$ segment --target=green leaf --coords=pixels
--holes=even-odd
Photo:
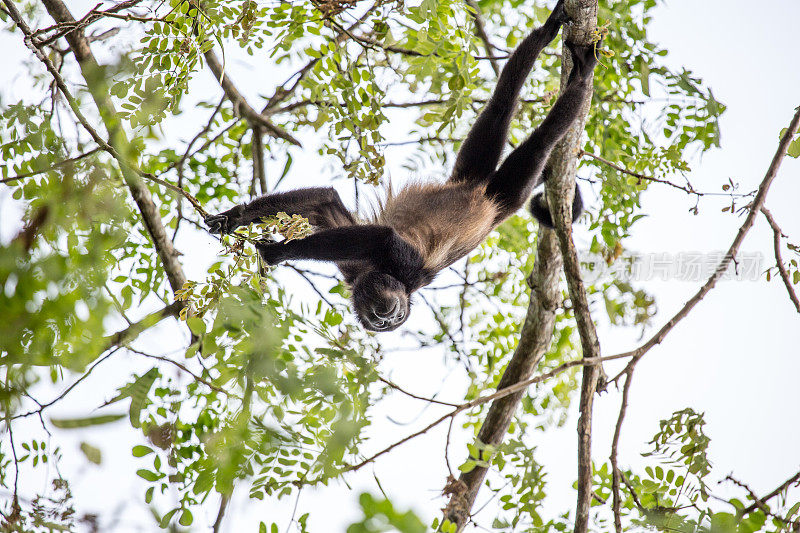
[[[144,406],[151,387],[160,374],[158,368],[153,367],[129,386],[128,392],[131,399],[131,403],[129,411],[130,422],[133,427],[140,427],[140,413]]]
[[[140,477],[149,482],[154,482],[160,479],[165,475],[160,474],[144,469],[140,469],[135,473]]]
[[[142,445],[137,445],[132,448],[132,455],[135,457],[143,457],[154,452],[150,447]]]
[[[200,318],[196,316],[192,316],[187,319],[187,324],[194,335],[198,336],[202,336],[206,331],[206,326],[204,321]]]
[[[794,141],[790,143],[787,150],[787,154],[791,157],[796,158],[800,157],[800,136],[794,140]]]
[[[60,419],[50,418],[50,422],[56,427],[62,429],[73,429],[106,424],[116,421],[124,417],[124,414],[113,414],[109,415],[103,415],[91,417],[64,419]]]
[[[477,466],[477,462],[473,460],[467,460],[464,464],[460,465],[458,469],[462,472],[466,473],[471,471]]]
[[[646,59],[639,62],[639,67],[640,79],[642,86],[643,91],[646,96],[650,96],[650,86],[649,82],[650,72],[650,68],[648,63]]]
[[[193,521],[193,516],[189,509],[184,509],[179,520],[179,524],[185,527],[187,527],[191,525]]]
[[[85,442],[80,442],[80,449],[89,461],[97,465],[101,464],[102,460],[102,453],[100,449]]]
[[[159,524],[162,529],[166,529],[175,513],[180,509],[176,508],[166,513],[162,518]]]

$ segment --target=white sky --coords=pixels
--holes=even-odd
[[[641,455],[661,419],[688,405],[705,413],[716,480],[731,472],[761,493],[769,490],[800,469],[800,425],[798,421],[800,358],[800,322],[780,281],[729,281],[720,283],[663,344],[650,352],[637,367],[621,442],[620,465],[642,465]],[[800,103],[800,71],[795,50],[800,4],[793,0],[763,2],[675,0],[657,9],[650,31],[651,38],[671,52],[665,62],[674,68],[685,66],[701,77],[728,108],[721,121],[722,145],[692,163],[691,181],[699,190],[717,190],[729,177],[747,192],[759,184],[777,146],[778,136]],[[439,494],[445,480],[444,427],[394,451],[372,467],[346,478],[353,491],[338,482],[323,490],[303,491],[297,513],[312,512],[311,531],[340,531],[359,514],[355,497],[363,488],[377,494],[374,472],[399,508],[410,507],[428,521],[446,504]],[[130,447],[142,438],[119,423],[112,428],[89,430],[78,436],[54,431],[64,456],[62,471],[72,481],[79,514],[87,512],[109,513],[122,502],[127,511],[115,531],[154,530],[141,501],[144,486],[131,474],[142,465],[130,458]],[[628,250],[644,253],[716,252],[727,249],[743,219],[720,211],[726,200],[703,199],[699,217],[686,212],[695,202],[680,191],[653,186],[643,197],[643,211],[650,215],[636,226],[635,236],[627,242]],[[459,400],[465,382],[453,362],[444,363],[440,352],[389,354],[380,369],[401,385],[423,395],[444,389],[449,399]],[[574,506],[572,484],[576,470],[575,413],[563,429],[538,434],[538,461],[547,466],[550,498],[546,509],[554,513]],[[394,396],[382,404],[366,451],[375,450],[421,427],[439,413],[431,408],[421,414],[418,403]],[[120,356],[87,381],[54,416],[80,415],[98,406],[134,369],[146,370],[148,363]],[[800,160],[786,159],[766,203],[786,233],[800,241],[800,224],[796,204],[800,194]],[[287,523],[295,500],[267,503],[239,497],[230,506],[224,531],[252,530],[259,520]],[[653,323],[657,329],[699,288],[699,282],[650,280],[645,288],[656,296],[659,312]],[[620,395],[612,391],[596,400],[594,453],[597,463],[607,460]],[[12,102],[22,94],[19,43],[7,35],[0,36],[3,101]],[[742,246],[743,253],[763,253],[765,267],[773,264],[771,231],[760,217]],[[217,252],[209,237],[194,235],[198,251],[184,262],[189,278],[200,279]],[[599,328],[603,355],[623,352],[640,344],[636,333]],[[234,61],[228,66],[232,77],[248,95],[257,96],[259,86],[271,87],[275,80],[245,75],[245,64]],[[20,222],[7,188],[0,188],[1,237],[8,238]],[[319,176],[322,162],[308,150],[301,158],[297,150],[291,177]],[[86,465],[77,447],[81,439],[103,448],[104,466]],[[166,346],[178,346],[171,327],[161,326],[162,334],[139,346],[161,354]],[[455,431],[450,448],[452,464],[462,462],[469,436]],[[394,177],[408,175],[400,166],[407,151],[387,152]],[[394,122],[389,141],[409,138],[399,122]],[[85,1],[68,2],[77,17],[91,7]],[[44,486],[42,477],[26,476],[23,484],[32,488]],[[386,420],[385,415],[412,423],[400,427]],[[171,133],[183,141],[192,127]],[[586,240],[586,228],[577,229],[577,241]],[[208,509],[208,523],[214,522],[215,504]],[[194,515],[199,531],[205,517]],[[479,523],[489,526],[491,512]],[[213,84],[201,82],[212,95]],[[284,163],[276,160],[274,175]],[[57,393],[44,391],[42,399]],[[477,506],[487,499],[483,492]]]

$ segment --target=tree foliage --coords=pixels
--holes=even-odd
[[[473,7],[455,0],[383,1],[313,0],[309,2],[148,0],[72,12],[78,23],[53,22],[45,10],[59,1],[15,3],[33,33],[29,35],[13,20],[9,1],[0,13],[6,31],[29,47],[21,99],[0,104],[1,185],[26,212],[18,233],[0,242],[0,388],[5,431],[0,456],[0,485],[14,496],[2,507],[7,530],[75,529],[85,517],[73,504],[69,481],[51,466],[60,460],[57,429],[77,431],[123,419],[141,434],[131,451],[144,484],[142,499],[162,528],[192,527],[198,509],[240,490],[254,500],[292,498],[305,486],[327,485],[370,462],[375,451],[366,438],[376,404],[399,387],[381,375],[381,338],[364,332],[346,310],[347,287],[304,269],[291,282],[260,264],[251,242],[276,227],[283,233],[304,229],[288,218],[254,226],[221,241],[219,261],[173,294],[152,228],[154,215],[189,264],[201,218],[174,188],[179,187],[211,213],[258,193],[305,185],[293,162],[317,148],[327,176],[363,192],[387,178],[387,141],[395,112],[412,121],[416,147],[404,163],[409,172],[441,177],[496,79],[486,56],[502,57],[550,13],[546,5],[507,0],[482,0],[476,4],[495,44],[488,48],[476,31]],[[718,118],[725,108],[695,72],[669,70],[660,60],[668,52],[649,40],[648,28],[656,0],[603,1],[598,18],[608,27],[603,64],[598,70],[580,172],[599,198],[588,214],[592,252],[608,264],[626,268],[625,242],[642,216],[638,197],[647,187],[676,185],[669,180],[687,171],[692,155],[719,145]],[[407,332],[417,347],[438,346],[462,365],[469,384],[459,401],[471,402],[494,391],[514,349],[527,302],[525,279],[532,268],[535,223],[525,214],[510,219],[454,271],[455,287],[421,293],[436,321]],[[647,452],[651,465],[642,471],[623,470],[622,518],[626,530],[645,525],[672,531],[784,531],[797,521],[800,504],[761,502],[742,484],[739,498],[714,501],[703,415],[686,408],[662,423]],[[510,531],[564,531],[572,526],[570,510],[552,517],[541,510],[550,487],[533,445],[541,432],[564,423],[578,382],[574,368],[537,383],[525,395],[505,443],[495,450],[474,441],[462,449],[462,472],[480,464],[493,468],[485,489],[496,494],[492,527]],[[107,358],[132,368],[126,381],[106,384],[108,403],[71,419],[53,418],[39,391],[63,390],[59,403]],[[586,287],[614,326],[645,328],[656,310],[647,289],[605,274]],[[545,52],[512,125],[511,143],[519,143],[545,115],[557,92],[561,61],[557,46]],[[397,510],[389,494],[359,496],[364,518],[347,531],[422,531],[428,528],[411,512]],[[227,64],[247,55],[271,83],[246,101],[200,79],[215,59],[226,68],[221,85],[238,83]],[[558,314],[552,346],[539,367],[544,375],[580,354],[574,317],[567,311]],[[611,479],[613,466],[599,463],[595,470],[597,530],[611,529]],[[103,66],[79,72],[64,36],[75,28],[90,38]],[[42,494],[18,494],[19,472],[51,478]],[[182,341],[181,353],[152,353],[143,347],[166,333]],[[52,62],[87,120],[83,124],[41,60]],[[126,168],[150,191],[154,213],[143,213]],[[475,403],[457,422],[478,429],[488,403]],[[296,297],[291,284],[309,282],[320,295],[312,300]],[[89,441],[80,444],[87,461],[102,463],[101,449]],[[15,425],[38,416],[41,423],[35,434],[13,432]],[[300,532],[314,523],[314,513],[291,517]],[[265,153],[281,174],[262,179]],[[123,153],[116,135],[112,123],[129,138]],[[110,95],[107,105],[91,100],[98,92]],[[277,531],[277,524],[262,522],[259,531]],[[446,531],[452,526],[437,519],[432,526]],[[89,128],[110,144],[99,145]]]

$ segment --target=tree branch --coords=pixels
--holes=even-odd
[[[225,71],[223,66],[212,47],[204,55],[206,62],[228,98],[233,105],[235,111],[252,125],[257,125],[263,127],[264,131],[270,135],[277,138],[283,139],[292,144],[297,146],[301,146],[300,142],[285,130],[272,123],[268,116],[262,114],[255,110],[246,100],[232,81]]]
[[[572,237],[572,204],[575,188],[575,179],[577,167],[577,154],[591,101],[591,94],[585,101],[579,117],[555,148],[549,162],[551,173],[546,179],[545,188],[556,233],[558,237],[570,297],[580,337],[583,357],[594,359],[600,357],[600,345],[590,311],[585,288],[581,278],[579,258]],[[589,514],[593,494],[592,481],[592,459],[591,454],[593,402],[598,386],[604,386],[605,376],[600,365],[584,366],[582,377],[579,410],[580,416],[577,424],[578,440],[578,471],[576,511],[574,533],[584,533],[588,532]],[[570,41],[585,45],[592,43],[592,34],[597,22],[597,0],[567,0],[565,8],[573,23],[565,27],[563,41]],[[566,86],[568,77],[573,65],[569,51],[565,45],[562,50],[561,88]]]
[[[487,33],[486,32],[484,23],[480,13],[480,8],[475,0],[466,0],[466,4],[470,9],[468,10],[474,22],[476,35],[483,41],[486,52],[495,75],[499,77],[500,73],[500,68],[499,63],[496,58],[492,57],[496,48],[491,42]]]
[[[719,279],[726,271],[735,257],[745,237],[754,224],[756,216],[764,205],[770,187],[775,178],[786,153],[787,149],[800,125],[800,107],[798,107],[789,125],[781,139],[764,178],[760,184],[756,196],[748,208],[748,214],[728,250],[718,265],[715,271],[693,297],[689,299],[677,313],[649,339],[642,345],[634,350],[621,354],[633,356],[627,366],[611,381],[616,381],[620,376],[630,371],[649,350],[660,343],[675,326],[688,315],[691,311],[707,294],[716,284]]]
[[[96,74],[101,70],[93,55],[88,40],[79,28],[64,35],[76,59],[108,133],[110,142],[104,141],[91,126],[81,112],[78,104],[69,91],[60,75],[46,55],[32,43],[30,27],[25,23],[11,0],[3,0],[13,19],[25,36],[25,44],[48,69],[78,119],[95,141],[119,161],[121,171],[141,214],[147,230],[158,253],[173,291],[179,290],[184,284],[186,279],[173,244],[167,235],[158,211],[146,186],[142,183],[139,175],[127,161],[123,155],[129,152],[129,142],[121,125],[121,121],[110,99],[107,85],[104,78]],[[72,23],[76,22],[62,0],[43,0],[46,9],[57,23]]]
[[[787,271],[783,263],[781,252],[781,239],[783,233],[770,212],[767,208],[762,206],[760,210],[767,220],[773,231],[773,237],[774,253],[778,270],[788,293],[790,299],[800,314],[800,302],[795,292]]]
[[[478,435],[478,440],[482,443],[496,446],[502,442],[525,390],[532,382],[528,379],[550,346],[555,320],[555,314],[560,304],[560,291],[558,287],[561,267],[561,259],[554,234],[550,232],[539,236],[536,260],[529,282],[532,288],[527,314],[520,333],[520,340],[498,385],[498,390],[506,390],[510,387],[522,387],[511,394],[497,398],[489,408]],[[444,511],[444,517],[456,525],[460,532],[469,520],[471,510],[487,472],[487,468],[477,465],[472,471],[460,474],[458,482],[452,484],[454,490],[450,492],[450,499]]]
[[[800,471],[762,498],[759,499],[762,504],[767,502],[784,491],[792,485],[800,483]],[[747,508],[742,509],[739,516],[744,516],[755,510],[759,505],[759,500],[757,500]],[[732,481],[736,481],[731,478]]]
[[[627,374],[623,390],[618,417],[615,428],[611,449],[610,460],[612,468],[612,493],[613,499],[612,506],[614,518],[615,532],[622,533],[621,514],[621,495],[620,488],[621,472],[618,466],[618,445],[625,416],[628,403],[629,392],[633,375],[632,371]]]
[[[499,445],[507,432],[513,416],[527,386],[528,378],[547,350],[551,341],[556,311],[561,302],[559,284],[562,259],[556,235],[553,231],[539,232],[536,262],[530,281],[533,290],[526,317],[520,336],[520,341],[498,386],[499,390],[518,385],[522,388],[515,393],[504,397],[491,404],[477,438],[482,444]],[[458,488],[450,491],[451,498],[444,512],[445,518],[456,524],[458,532],[463,530],[470,516],[470,512],[487,472],[486,467],[478,466],[469,472],[460,474],[459,481],[451,486]],[[561,159],[559,163],[563,171],[568,167],[573,169],[569,194],[570,205],[574,186],[575,150],[583,125],[582,120],[561,144],[571,148],[551,157],[551,161],[557,157]],[[589,24],[593,27],[596,14],[571,9],[574,27]],[[595,364],[584,367],[584,376],[593,376],[592,381],[584,379],[584,383],[591,387],[591,397],[596,387],[598,371]],[[566,80],[569,70],[566,64],[562,67],[562,87]],[[599,349],[593,352],[584,344],[584,356],[591,360],[591,353],[599,353]],[[590,8],[596,9],[596,0],[589,0]],[[587,494],[591,497],[591,483]]]

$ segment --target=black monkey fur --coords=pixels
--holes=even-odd
[[[381,212],[371,222],[358,221],[346,208],[333,188],[309,188],[267,195],[205,219],[211,233],[229,233],[238,227],[281,212],[296,213],[308,218],[316,231],[304,239],[257,245],[264,262],[273,265],[289,260],[306,259],[335,262],[351,288],[355,313],[365,328],[374,331],[388,331],[398,328],[409,316],[410,293],[431,282],[437,273],[474,249],[501,222],[521,207],[534,188],[542,182],[542,174],[552,149],[573,123],[590,91],[591,74],[597,62],[595,45],[582,46],[566,41],[575,62],[566,86],[543,121],[527,139],[511,152],[498,167],[508,129],[520,91],[539,53],[556,37],[561,26],[568,21],[563,4],[560,0],[546,22],[527,36],[510,57],[499,78],[495,91],[476,121],[459,151],[452,175],[446,183],[412,184],[397,192],[390,192]],[[537,194],[531,202],[531,212],[543,225],[552,227],[552,220],[543,195]],[[583,204],[577,187],[573,208],[573,219],[579,216]]]

